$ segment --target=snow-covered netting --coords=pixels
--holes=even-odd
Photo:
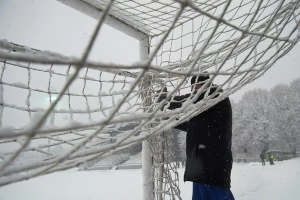
[[[102,12],[97,26],[84,53],[81,58],[73,58],[46,51],[42,51],[0,40],[1,92],[0,122],[2,127],[0,134],[1,161],[0,166],[0,185],[4,185],[41,175],[82,165],[128,149],[147,140],[153,157],[153,179],[148,181],[155,183],[155,197],[160,200],[166,195],[172,198],[180,199],[180,194],[176,169],[173,165],[171,140],[168,135],[168,130],[200,113],[261,76],[279,59],[291,50],[299,40],[300,1],[256,1],[252,0],[196,1],[181,0],[167,1],[116,1],[84,0],[85,4]],[[89,61],[88,56],[106,17],[111,17],[146,35],[141,40],[142,48],[150,49],[149,56],[141,62],[130,65],[115,64]],[[209,90],[200,89],[195,95],[190,96],[180,109],[171,111],[167,109],[168,99],[177,94],[191,93],[189,77],[201,75],[205,72],[211,76],[205,83]],[[204,92],[207,94],[196,104],[192,103]],[[167,96],[160,103],[157,98],[163,95]],[[212,87],[216,88],[215,92],[209,93]]]

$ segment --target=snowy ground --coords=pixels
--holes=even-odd
[[[68,170],[70,171],[60,172],[36,178],[26,181],[6,186],[0,188],[0,199],[3,200],[99,200],[103,199],[108,200],[142,200],[142,183],[141,170],[97,171],[82,171]],[[276,162],[274,166],[267,165],[262,167],[260,163],[235,163],[232,172],[232,190],[234,195],[237,200],[284,200],[282,199],[296,200],[300,200],[300,158],[281,162]],[[180,186],[182,193],[183,200],[191,199],[191,190],[192,185],[188,182],[184,183],[182,182]],[[179,172],[182,178],[184,170],[179,168]]]

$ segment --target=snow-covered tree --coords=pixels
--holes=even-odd
[[[281,84],[276,86],[269,92],[267,90],[257,89],[246,93],[238,103],[232,103],[233,111],[233,150],[241,152],[245,147],[253,153],[258,153],[258,152],[268,148],[273,148],[281,150],[294,152],[296,154],[300,145],[300,79],[293,80],[290,85]]]
[[[273,129],[278,135],[278,139],[277,146],[282,149],[288,149],[289,151],[296,152],[297,148],[299,144],[299,126],[300,122],[299,117],[299,99],[300,91],[298,91],[300,86],[300,79],[296,79],[290,86],[284,85],[279,85],[273,88],[270,92],[271,96],[271,100],[270,102],[272,110],[273,110],[271,118],[274,123]]]
[[[244,117],[243,116],[244,111],[243,106],[241,103],[232,103],[233,117],[233,135],[232,140],[233,145],[232,148],[234,149],[232,150],[238,152],[243,150],[241,149],[247,148],[249,135],[244,131],[247,123]]]
[[[234,106],[233,117],[233,135],[234,139],[233,141],[233,145],[237,145],[238,147],[256,150],[261,150],[268,147],[273,139],[274,141],[274,136],[271,131],[271,124],[269,120],[270,111],[269,106],[269,102],[268,91],[261,89],[256,89],[246,93],[238,104]]]
[[[294,151],[295,155],[298,147],[299,149],[300,145],[300,80],[299,78],[291,82],[290,87],[290,94],[292,94],[290,98],[291,98],[291,102],[293,106],[293,122],[291,123],[292,125],[292,130],[290,133],[292,137],[291,139],[293,140],[294,144]],[[300,149],[297,150],[300,151]]]

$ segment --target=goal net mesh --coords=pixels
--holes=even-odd
[[[57,171],[83,166],[87,167],[99,160],[114,155],[120,155],[141,144],[143,140],[148,140],[153,159],[153,178],[155,199],[181,199],[178,184],[178,175],[174,161],[174,145],[170,129],[200,113],[261,76],[279,59],[290,51],[299,40],[300,1],[254,0],[191,1],[185,0],[128,1],[84,0],[84,2],[104,12],[85,51],[81,58],[67,57],[54,52],[42,51],[19,45],[0,39],[0,125],[0,185],[4,185]],[[147,42],[150,52],[147,60],[130,65],[115,64],[89,61],[88,56],[104,20],[108,14],[144,33],[150,38]],[[196,96],[187,99],[181,108],[174,110],[168,110],[166,105],[172,102],[173,95],[190,93],[190,77],[200,75],[205,72],[211,76],[205,84],[209,87],[218,87],[213,94],[207,93],[203,99],[195,104],[193,102],[203,91],[199,90]],[[165,95],[166,99],[158,101],[160,95]],[[167,88],[168,92],[164,92],[163,88]]]

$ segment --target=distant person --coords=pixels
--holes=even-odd
[[[265,164],[265,154],[262,152],[260,155],[260,156],[262,163],[263,167]]]
[[[230,189],[232,164],[232,154],[231,150],[232,138],[232,110],[230,101],[228,97],[226,97],[218,103],[206,110],[181,124],[175,128],[182,130],[187,132],[186,143],[186,166],[185,170],[184,181],[189,181],[193,182],[193,191],[192,200],[207,200],[218,199],[235,200]],[[191,96],[195,95],[199,89],[203,87],[205,81],[206,81],[210,78],[206,73],[204,76],[192,77],[191,81],[192,89],[191,87],[192,94],[188,94],[180,96],[173,97],[168,109],[173,109],[180,108],[185,101]],[[196,103],[203,99],[208,88],[204,88],[204,92],[193,102]],[[215,84],[211,86],[209,94],[212,95],[218,88]],[[160,96],[158,100],[163,100],[166,96]],[[222,92],[220,89],[218,93]],[[215,97],[219,95],[217,93]],[[164,90],[166,93],[166,88]]]
[[[185,160],[182,160],[181,163],[182,163],[182,167],[186,166],[185,165]]]
[[[176,160],[176,167],[179,168],[179,160]]]
[[[244,156],[247,156],[247,151],[248,153],[247,148],[244,148],[244,152],[246,155]],[[246,158],[244,158],[244,162],[246,163]]]
[[[274,161],[275,159],[274,155],[270,153],[269,155],[269,159],[270,165],[274,165]]]

